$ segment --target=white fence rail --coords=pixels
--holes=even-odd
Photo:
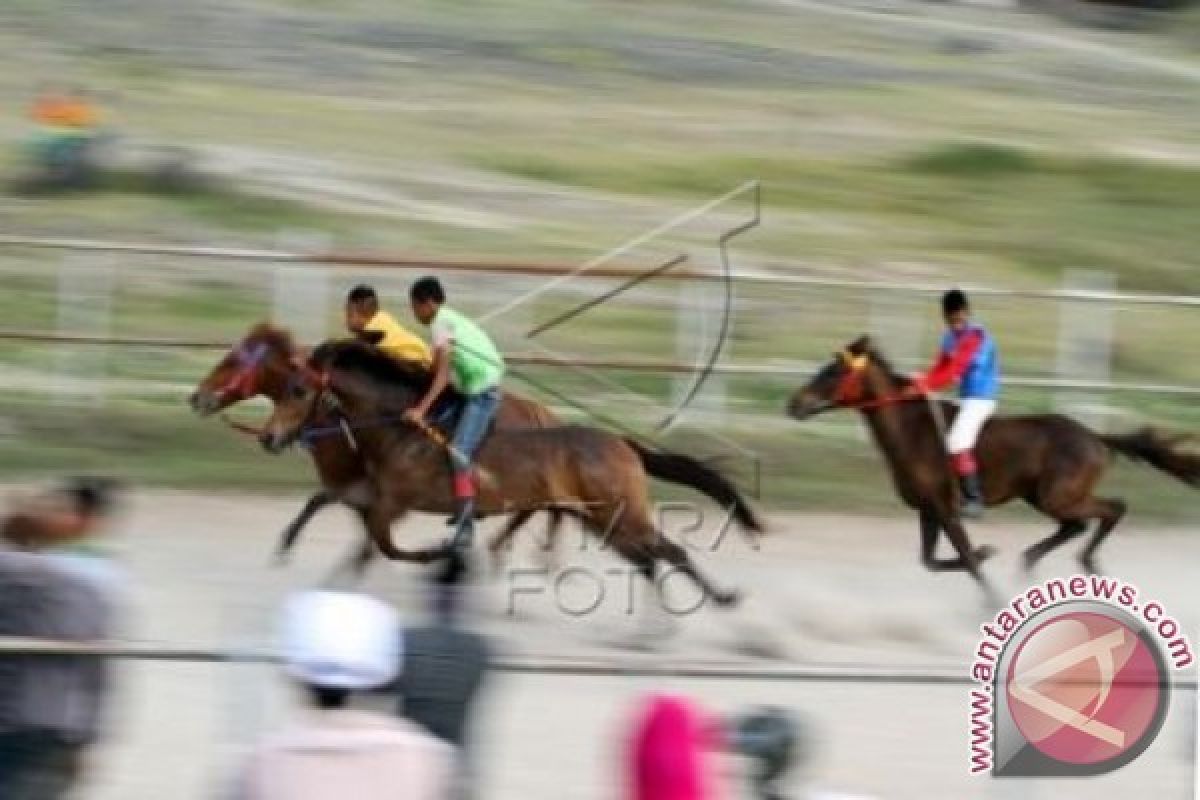
[[[334,289],[333,270],[359,268],[429,269],[504,276],[619,280],[644,276],[646,271],[602,262],[580,266],[510,261],[470,261],[332,251],[320,236],[290,234],[280,240],[293,249],[258,249],[159,245],[147,243],[0,235],[0,249],[40,248],[67,254],[60,271],[57,331],[0,330],[0,340],[161,348],[219,348],[229,346],[223,342],[109,335],[109,300],[99,296],[101,285],[113,288],[113,253],[276,264],[263,285],[276,319],[310,339],[322,336]],[[1060,392],[1057,405],[1074,413],[1092,415],[1110,393],[1200,397],[1200,385],[1152,381],[1111,380],[1111,367],[1114,357],[1114,308],[1200,308],[1200,296],[1117,291],[1109,274],[1070,270],[1061,289],[1032,289],[964,285],[973,296],[1057,302],[1058,306],[1057,355],[1045,374],[1006,376],[1006,385]],[[903,298],[918,298],[943,292],[944,285],[737,272],[731,277],[738,286],[760,285],[862,293],[869,298],[869,324],[903,363],[923,356],[921,319]],[[695,373],[697,338],[709,334],[704,324],[711,315],[697,309],[698,297],[706,307],[713,305],[707,293],[684,285],[674,302],[675,358],[643,359],[553,355],[535,352],[513,353],[513,365],[676,375],[676,384]],[[710,370],[712,376],[698,409],[708,414],[723,414],[728,403],[723,377],[807,378],[818,365],[814,362],[736,363],[728,350]],[[103,358],[79,359],[66,350],[59,362],[63,395],[88,395],[94,384],[93,402],[102,402],[105,389],[117,385],[105,379]],[[705,283],[729,279],[723,273],[690,270],[684,264],[656,275],[656,280]],[[81,262],[94,258],[95,279],[88,278]],[[145,394],[162,393],[164,384],[147,384]],[[122,381],[117,393],[139,393]]]
[[[570,676],[678,678],[723,680],[893,684],[974,685],[974,681],[966,669],[932,666],[885,666],[828,664],[765,666],[679,661],[671,663],[658,658],[558,658],[509,656],[497,659],[491,668],[500,672]],[[282,664],[282,656],[270,650],[217,649],[130,643],[85,643],[0,636],[0,656],[91,656],[140,661],[239,664],[243,663]],[[1195,678],[1172,681],[1173,688],[1194,691],[1198,686]]]

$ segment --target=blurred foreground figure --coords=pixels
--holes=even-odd
[[[760,800],[783,800],[788,797],[797,800],[871,800],[867,797],[828,792],[811,786],[805,773],[812,760],[813,745],[803,736],[804,729],[796,718],[785,710],[773,706],[754,710],[733,721],[729,726],[728,743],[730,750],[751,760],[754,796]],[[789,793],[780,786],[793,772],[798,773],[801,788],[799,793]]]
[[[669,695],[656,695],[648,698],[635,726],[630,746],[629,795],[633,800],[710,800],[716,796],[711,766],[708,762],[707,749],[718,742],[714,727],[691,702],[681,697]]]
[[[484,681],[491,659],[491,652],[485,637],[464,627],[460,623],[465,590],[466,565],[461,554],[455,553],[436,570],[432,586],[432,617],[428,624],[408,629],[405,634],[404,668],[396,686],[400,694],[399,710],[402,715],[419,724],[440,739],[456,748],[458,757],[454,797],[472,796],[472,765],[469,756],[469,729],[472,708]]]
[[[313,706],[309,717],[293,729],[265,741],[252,756],[234,795],[240,800],[444,800],[448,791],[451,755],[447,747],[412,724],[385,714],[347,708],[351,693],[383,687],[396,677],[401,657],[401,637],[398,617],[390,607],[366,595],[331,591],[311,591],[292,597],[285,610],[283,644],[288,673],[303,685]]]
[[[28,637],[73,642],[98,642],[112,637],[117,574],[94,541],[112,509],[113,484],[99,479],[76,479],[60,489],[25,502],[0,523],[4,547],[0,551],[0,636]],[[96,656],[0,656],[0,796],[7,800],[52,800],[65,797],[80,780],[85,751],[98,738],[109,685],[107,662]]]

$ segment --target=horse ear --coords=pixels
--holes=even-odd
[[[870,334],[863,334],[848,345],[846,349],[855,354],[860,355],[868,353],[875,347]]]

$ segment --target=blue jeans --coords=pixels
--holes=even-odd
[[[473,458],[489,428],[499,406],[500,400],[500,391],[498,387],[493,387],[477,394],[465,396],[462,411],[452,439],[453,450],[451,458],[455,472],[466,472],[470,470]]]

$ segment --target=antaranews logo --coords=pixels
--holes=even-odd
[[[1077,576],[1046,581],[1021,593],[984,625],[970,673],[978,685],[969,692],[970,773],[1007,777],[1082,776],[1108,773],[1134,760],[1150,746],[1164,722],[1170,699],[1170,673],[1193,663],[1190,642],[1159,602],[1142,600],[1137,587],[1108,576]]]

